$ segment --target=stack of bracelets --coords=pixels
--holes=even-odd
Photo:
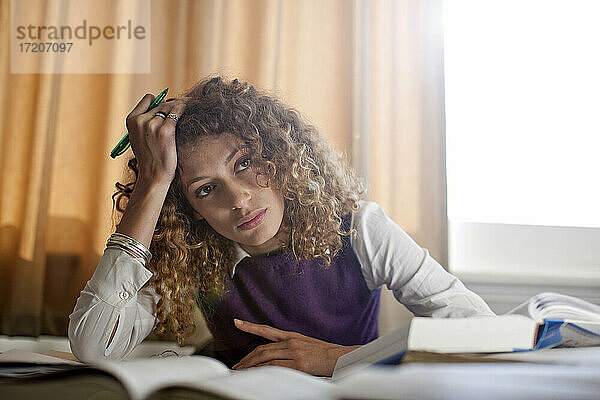
[[[136,240],[126,235],[116,232],[111,235],[107,241],[106,248],[116,248],[120,249],[124,251],[135,259],[141,262],[144,267],[150,260],[152,256],[149,250],[142,244]]]

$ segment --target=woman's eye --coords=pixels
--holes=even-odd
[[[206,185],[201,187],[200,187],[195,193],[197,197],[204,197],[214,190],[214,185]]]
[[[248,157],[242,158],[238,165],[238,171],[241,171],[247,169],[250,165],[250,158]]]

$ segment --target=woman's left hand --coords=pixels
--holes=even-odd
[[[257,347],[232,368],[239,369],[262,366],[281,366],[294,369],[317,376],[331,376],[338,358],[342,355],[354,350],[361,346],[344,346],[330,343],[303,335],[299,333],[281,330],[267,325],[256,324],[246,321],[235,320],[236,327],[246,332],[266,338],[274,342]]]

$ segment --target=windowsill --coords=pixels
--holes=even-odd
[[[537,294],[544,292],[555,292],[576,297],[592,303],[600,305],[600,291],[597,286],[593,285],[584,286],[580,284],[577,285],[564,283],[565,284],[536,281],[525,281],[505,276],[501,279],[492,279],[488,276],[486,281],[482,275],[466,274],[455,274],[469,289],[476,293],[484,299],[496,314],[503,314]]]
[[[595,276],[583,274],[573,273],[570,276],[567,271],[561,274],[546,274],[530,271],[513,271],[501,273],[494,271],[470,271],[451,269],[449,272],[456,276],[464,282],[470,282],[478,284],[503,286],[508,285],[533,286],[550,286],[574,288],[595,288],[596,291],[600,290],[600,280]],[[594,271],[596,275],[598,271]]]

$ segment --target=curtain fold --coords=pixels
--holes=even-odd
[[[379,203],[390,217],[404,229],[418,243],[429,250],[432,256],[443,265],[447,266],[445,154],[444,127],[443,56],[443,36],[442,1],[384,0],[373,1],[355,0],[353,16],[354,69],[352,86],[353,92],[353,163],[368,181],[370,199]],[[389,331],[412,315],[395,300],[390,291],[383,291],[380,320],[380,332]]]
[[[169,86],[169,97],[181,93],[207,74],[219,74],[248,81],[279,96],[286,103],[299,110],[338,149],[346,153],[370,185],[369,198],[381,204],[388,214],[441,263],[446,264],[441,0],[351,1],[339,0],[185,1],[151,0],[151,74],[10,74],[10,0],[0,0],[0,66],[2,91],[0,117],[0,335],[66,335],[68,317],[81,290],[94,271],[114,226],[111,218],[113,185],[123,176],[127,155],[114,160],[107,155],[125,132],[125,117],[145,93],[157,93]],[[384,298],[380,321],[382,333],[401,323],[409,315],[387,294]],[[98,3],[95,11],[112,15],[119,11]],[[31,13],[67,13],[67,7],[50,12],[46,9],[27,9]],[[200,330],[196,338],[204,338],[207,332]]]

